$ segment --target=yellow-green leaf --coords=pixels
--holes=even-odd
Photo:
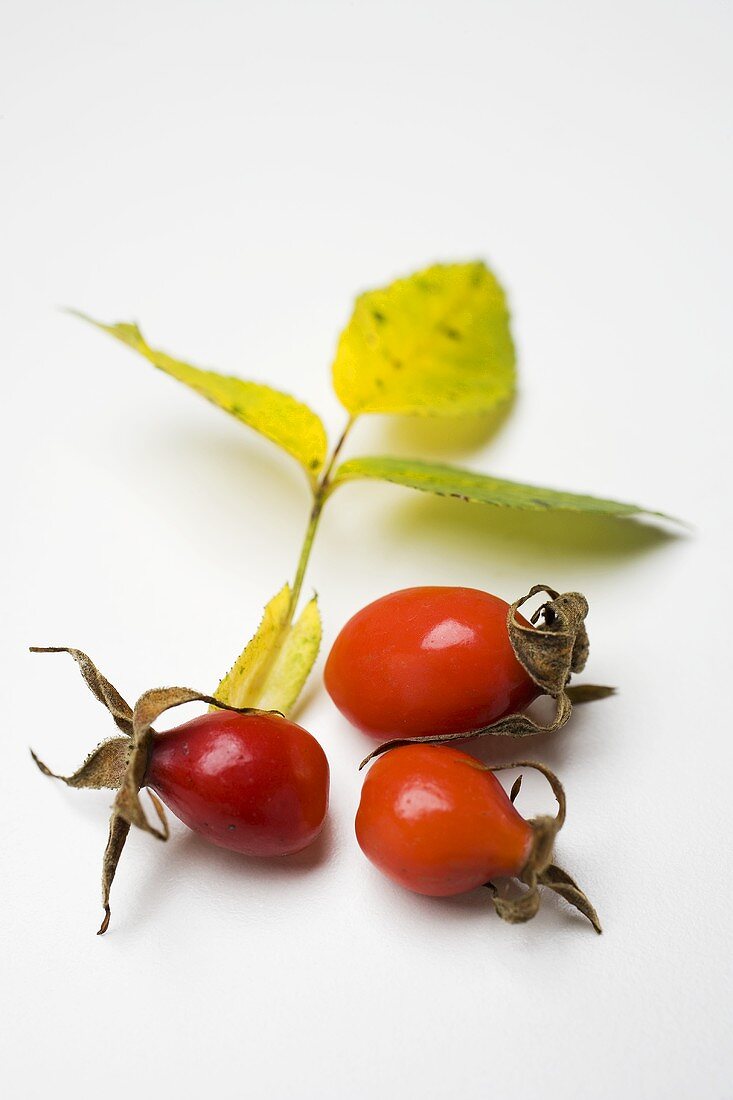
[[[307,406],[289,395],[265,385],[195,367],[150,347],[135,324],[122,323],[107,325],[72,310],[78,316],[113,336],[143,356],[156,367],[193,389],[202,396],[260,433],[292,455],[305,469],[312,482],[324,465],[327,447],[326,433],[320,418]]]
[[[560,510],[616,516],[627,516],[644,513],[668,519],[673,518],[633,504],[545,488],[499,479],[451,466],[414,460],[385,457],[364,457],[348,461],[340,466],[334,478],[333,486],[346,481],[360,479],[378,479],[423,491],[467,501],[526,510]]]
[[[291,592],[290,586],[286,585],[267,605],[258,629],[227,675],[221,681],[215,693],[215,697],[235,707],[253,707],[265,710],[277,710],[286,714],[292,709],[305,683],[318,654],[321,638],[321,622],[315,597],[306,605],[300,616],[293,624],[289,623]]]
[[[358,297],[351,320],[341,335],[333,368],[333,382],[340,401],[352,415],[376,413],[435,415],[475,414],[488,411],[513,393],[515,382],[515,357],[505,296],[501,285],[482,261],[462,264],[439,264]]]
[[[299,617],[288,630],[283,643],[276,655],[261,691],[258,706],[265,710],[278,710],[287,714],[295,704],[306,681],[318,654],[321,640],[321,621],[315,596],[305,606]]]

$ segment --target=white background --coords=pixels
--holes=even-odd
[[[4,2],[0,30],[4,565],[2,835],[2,1072],[7,1095],[327,1097],[730,1098],[729,985],[730,722],[725,689],[730,679],[726,454],[730,432],[731,4],[719,2],[250,2]],[[367,483],[346,488],[328,506],[307,583],[321,594],[326,648],[347,616],[374,596],[415,583],[474,584],[512,599],[535,581],[586,591],[592,606],[590,679],[619,685],[619,697],[577,713],[568,729],[530,750],[562,774],[571,808],[558,853],[594,899],[606,927],[601,939],[550,897],[533,923],[513,928],[495,918],[484,893],[441,902],[400,893],[365,862],[352,835],[366,741],[335,712],[314,674],[298,718],[320,738],[332,763],[332,815],[322,843],[285,863],[256,862],[208,847],[176,823],[168,846],[133,835],[115,885],[111,933],[98,940],[99,874],[110,795],[69,791],[40,777],[26,752],[30,743],[57,769],[72,768],[112,727],[66,658],[28,656],[29,643],[83,646],[130,699],[147,687],[175,682],[210,690],[255,627],[263,604],[292,572],[308,506],[303,477],[286,455],[56,307],[72,305],[108,320],[137,319],[153,343],[194,362],[270,382],[311,402],[336,435],[344,418],[329,388],[328,364],[354,294],[433,261],[479,257],[492,263],[510,293],[520,360],[520,397],[495,430],[376,419],[358,425],[348,453],[389,451],[470,464],[487,472],[637,501],[688,518],[697,531],[675,537],[650,525],[499,512]],[[542,785],[528,783],[520,806],[528,815],[552,804]]]

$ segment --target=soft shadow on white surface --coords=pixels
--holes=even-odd
[[[583,568],[598,563],[609,565],[616,559],[620,565],[625,559],[691,536],[674,530],[651,518],[621,519],[564,512],[524,512],[501,508],[489,508],[404,491],[393,509],[389,509],[384,521],[387,532],[402,541],[425,539],[435,548],[448,554],[454,545],[457,551],[489,563],[505,559],[509,562],[527,564],[534,559],[539,568],[551,569],[556,562],[566,565],[573,561]]]
[[[331,819],[327,818],[324,828],[315,842],[302,852],[279,858],[262,858],[250,857],[209,844],[196,834],[176,824],[163,852],[158,845],[148,855],[148,866],[134,886],[127,891],[125,906],[116,913],[119,923],[124,924],[125,934],[135,935],[153,922],[164,920],[162,909],[164,902],[169,904],[172,892],[180,891],[184,897],[191,889],[209,895],[213,905],[218,897],[242,890],[244,904],[252,904],[261,893],[260,904],[271,902],[273,891],[282,891],[282,905],[297,904],[299,880],[321,869],[333,855],[334,831]]]
[[[479,449],[487,446],[498,437],[517,409],[518,401],[516,397],[503,403],[492,412],[462,418],[446,417],[425,418],[416,416],[368,418],[372,421],[369,451],[381,454],[397,454],[409,457],[421,457],[427,460],[456,462],[459,458],[465,466],[469,457]],[[358,446],[354,443],[351,448],[358,452]]]

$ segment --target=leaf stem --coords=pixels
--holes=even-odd
[[[333,450],[321,476],[313,490],[313,502],[292,587],[288,621],[292,621],[297,606],[321,513],[327,497],[332,475],[336,461],[356,420],[356,416],[350,416]]]

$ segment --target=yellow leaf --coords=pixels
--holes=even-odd
[[[503,288],[483,262],[437,265],[358,297],[352,317],[340,339],[333,368],[334,385],[339,399],[352,415],[371,412],[432,415],[480,414],[511,396],[515,383],[515,356]]]
[[[123,323],[106,325],[73,310],[76,315],[116,338],[143,356],[156,367],[184,384],[260,433],[285,450],[302,465],[313,483],[324,463],[327,447],[326,432],[320,419],[308,406],[288,395],[265,385],[197,368],[150,347],[136,325]]]
[[[308,603],[297,620],[292,625],[288,622],[291,594],[290,586],[286,585],[265,607],[262,620],[255,634],[215,692],[216,698],[236,707],[253,707],[265,710],[277,710],[286,714],[292,709],[307,679],[319,651],[321,638],[321,622],[315,597]]]
[[[321,621],[315,596],[307,604],[294,624],[287,630],[283,643],[276,656],[262,688],[258,705],[263,710],[277,710],[287,714],[295,704],[306,681],[318,654],[321,638]]]

